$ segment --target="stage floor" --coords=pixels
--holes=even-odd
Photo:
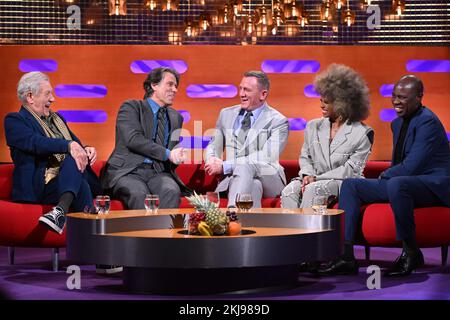
[[[426,265],[408,277],[394,279],[381,277],[381,289],[368,290],[367,280],[370,275],[366,273],[368,265],[377,265],[382,269],[388,267],[400,253],[400,249],[382,248],[372,248],[372,261],[368,263],[360,259],[360,270],[358,275],[352,276],[339,276],[319,278],[302,272],[297,286],[262,292],[205,295],[199,296],[152,295],[134,294],[127,293],[123,287],[121,274],[109,275],[102,275],[96,274],[94,265],[80,265],[81,273],[81,289],[69,290],[66,285],[69,276],[66,272],[67,266],[75,264],[65,258],[65,249],[60,250],[60,271],[56,273],[51,271],[51,249],[16,248],[15,265],[7,265],[7,247],[0,247],[0,293],[4,298],[16,300],[164,300],[227,300],[234,299],[269,300],[423,300],[450,300],[450,267],[441,267],[440,248],[423,249]],[[364,255],[364,247],[356,247],[356,257],[362,259]],[[217,279],[223,282],[227,279]]]

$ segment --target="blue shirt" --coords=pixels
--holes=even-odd
[[[148,97],[147,101],[149,104],[153,114],[152,139],[154,143],[156,139],[158,120],[157,115],[160,108],[161,108],[155,101]],[[166,161],[169,157],[170,155],[170,151],[171,150],[167,149],[169,138],[169,121],[167,113],[166,115],[166,119],[164,135],[164,146],[166,147],[166,151],[165,158],[162,160]],[[145,158],[143,163],[153,163],[153,160],[149,159],[150,158]]]
[[[241,109],[241,111],[236,119],[236,120],[233,127],[234,133],[237,137],[238,135],[242,125],[242,120],[244,119],[245,115],[248,112]],[[251,125],[252,128],[257,119],[261,113],[266,103],[263,104],[263,105],[252,111],[251,110],[252,114],[250,117]],[[233,163],[230,161],[224,161],[223,164],[223,173],[226,174],[231,174],[233,169]]]

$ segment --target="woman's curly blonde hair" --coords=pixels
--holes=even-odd
[[[328,69],[317,76],[314,81],[314,88],[321,96],[330,102],[333,106],[334,113],[344,121],[353,122],[366,120],[369,115],[369,90],[365,81],[355,70],[347,66],[339,64],[331,64]]]

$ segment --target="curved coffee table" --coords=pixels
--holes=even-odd
[[[327,215],[317,215],[310,209],[294,209],[264,208],[253,209],[248,213],[238,214],[244,230],[248,230],[249,234],[234,236],[218,236],[208,237],[183,234],[182,222],[185,215],[192,213],[194,209],[160,209],[157,214],[149,214],[143,210],[113,211],[106,215],[96,215],[81,213],[69,214],[67,218],[67,255],[69,259],[85,263],[115,265],[124,265],[124,286],[134,292],[164,293],[175,294],[224,292],[277,286],[297,283],[298,275],[298,264],[304,261],[327,260],[335,258],[339,253],[340,244],[342,240],[343,218],[343,210],[328,210]]]

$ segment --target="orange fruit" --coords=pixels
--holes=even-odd
[[[233,221],[229,223],[228,228],[228,234],[231,235],[239,235],[241,232],[241,224],[238,222]]]

